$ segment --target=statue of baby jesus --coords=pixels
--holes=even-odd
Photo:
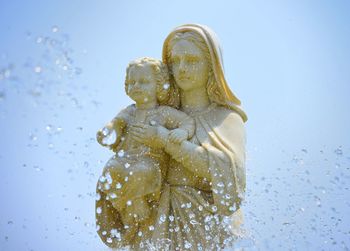
[[[126,71],[125,90],[128,96],[136,102],[120,112],[116,117],[97,133],[97,140],[101,145],[109,147],[117,153],[107,163],[98,183],[100,190],[104,192],[107,198],[119,213],[124,226],[131,227],[146,220],[150,215],[152,210],[151,205],[159,199],[163,179],[166,174],[167,165],[169,156],[161,149],[153,146],[151,147],[137,142],[137,134],[133,133],[135,129],[144,125],[151,125],[156,131],[158,125],[170,130],[168,140],[174,143],[179,143],[192,137],[195,129],[195,123],[193,119],[184,113],[171,107],[178,103],[179,97],[175,94],[174,87],[170,85],[166,66],[159,60],[145,57],[131,62],[128,66]],[[105,140],[113,134],[117,137],[112,144],[108,145]]]

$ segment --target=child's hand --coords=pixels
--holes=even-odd
[[[98,131],[96,136],[98,143],[102,145],[103,146],[110,146],[114,144],[116,140],[115,137],[115,131],[112,124],[110,123],[103,128]]]
[[[180,143],[186,140],[187,140],[188,136],[188,132],[184,130],[180,129],[175,129],[171,131],[170,130],[168,138],[170,142],[179,144]]]

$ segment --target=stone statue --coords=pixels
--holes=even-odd
[[[163,63],[154,59],[145,58],[131,62],[127,70],[125,85],[126,93],[137,103],[121,111],[113,120],[97,133],[97,140],[103,145],[107,145],[105,139],[114,133],[117,139],[107,146],[117,153],[107,163],[97,185],[96,218],[98,233],[104,243],[113,248],[129,247],[133,250],[182,250],[186,249],[201,250],[217,250],[233,244],[239,236],[238,229],[242,218],[241,205],[245,190],[245,136],[244,123],[248,118],[240,106],[240,102],[230,89],[224,77],[221,51],[215,35],[210,29],[201,25],[189,24],[178,27],[169,34],[164,43],[163,50]]]

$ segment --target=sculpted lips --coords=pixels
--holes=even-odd
[[[188,80],[192,79],[188,76],[184,75],[181,75],[177,78],[181,81]]]
[[[142,91],[138,89],[130,91],[134,94],[140,94]]]

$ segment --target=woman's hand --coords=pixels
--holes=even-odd
[[[158,127],[144,124],[134,124],[136,125],[132,125],[130,129],[130,133],[134,140],[135,140],[140,143],[156,148],[160,148],[164,147],[163,141],[162,137],[159,137],[158,132]]]
[[[180,144],[182,142],[186,140],[187,140],[188,136],[188,132],[185,130],[177,128],[178,129],[171,130],[169,133],[169,141],[172,143]]]

